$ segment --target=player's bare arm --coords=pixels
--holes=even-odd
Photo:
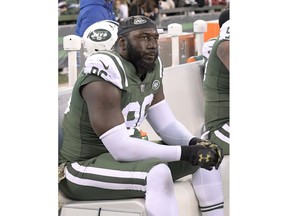
[[[83,86],[82,95],[87,104],[92,127],[97,135],[100,136],[105,132],[110,129],[125,122],[121,110],[120,106],[120,102],[121,98],[119,89],[112,84],[107,82],[103,82],[99,81],[100,82],[94,82],[87,84],[84,88]]]

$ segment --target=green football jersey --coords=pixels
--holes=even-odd
[[[219,44],[225,40],[230,40],[230,21],[225,22],[220,30],[220,34],[214,44],[210,54],[207,66],[204,77],[204,82],[205,108],[205,124],[206,130],[212,131],[216,130],[224,124],[224,123],[229,122],[229,71],[221,61],[216,53]]]
[[[121,92],[121,107],[127,128],[132,136],[141,138],[138,128],[147,116],[147,111],[153,99],[154,95],[159,89],[162,84],[163,68],[160,58],[156,59],[156,66],[153,72],[147,74],[142,82],[136,74],[136,70],[134,66],[123,58],[117,52],[109,51],[99,51],[86,59],[85,66],[79,75],[77,80],[73,88],[72,95],[65,113],[63,121],[63,141],[59,155],[59,163],[70,161],[68,162],[90,159],[108,151],[98,136],[91,127],[87,105],[80,93],[81,87],[89,83],[103,80],[113,83]]]

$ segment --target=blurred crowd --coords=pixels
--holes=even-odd
[[[58,15],[65,15],[74,14],[78,14],[80,9],[79,4],[79,0],[58,0]]]
[[[229,4],[229,0],[114,0],[114,10],[116,21],[122,20],[129,16],[138,15],[145,15],[153,20],[157,19],[159,13],[159,9],[171,9],[179,7],[188,7],[192,6],[197,7],[202,7],[206,5],[225,5]],[[78,14],[79,10],[80,0],[58,0],[58,9],[59,15],[74,14]]]

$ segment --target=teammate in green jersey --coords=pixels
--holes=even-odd
[[[204,209],[203,216],[224,216],[219,209],[223,208],[223,197],[220,173],[218,169],[223,157],[222,149],[212,142],[197,138],[174,117],[165,99],[162,82],[163,74],[163,66],[158,55],[158,33],[155,24],[148,18],[144,16],[132,16],[120,22],[118,29],[118,38],[113,51],[100,51],[93,54],[86,59],[85,66],[74,85],[71,99],[65,113],[63,123],[63,143],[60,148],[59,159],[59,164],[67,163],[64,169],[65,178],[59,184],[60,189],[70,198],[78,200],[117,199],[139,197],[145,198],[146,211],[149,216],[153,215],[178,216],[177,202],[174,192],[173,181],[193,173],[193,186],[200,205]],[[160,144],[141,139],[139,128],[145,117],[164,142]]]
[[[230,32],[230,28],[229,9],[226,9],[220,14],[219,19],[220,33],[216,40],[210,53],[204,78],[205,111],[205,121],[206,133],[211,141],[216,143],[222,147],[224,151],[224,154],[229,154],[229,133],[230,129],[229,104],[230,103],[229,98],[229,64]]]

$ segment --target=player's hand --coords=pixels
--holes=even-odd
[[[215,165],[216,167],[218,160],[218,153],[212,148],[206,146],[200,145],[194,145],[190,146],[181,146],[181,151],[182,149],[181,156],[181,160],[184,160],[189,162],[194,166],[198,166],[205,169],[210,170],[212,170]]]
[[[189,145],[199,145],[211,148],[216,151],[218,159],[216,164],[215,166],[216,170],[218,169],[222,161],[224,156],[223,151],[223,150],[220,146],[215,143],[211,142],[210,140],[206,140],[200,139],[196,137],[194,137],[194,139],[193,137],[189,143]]]

